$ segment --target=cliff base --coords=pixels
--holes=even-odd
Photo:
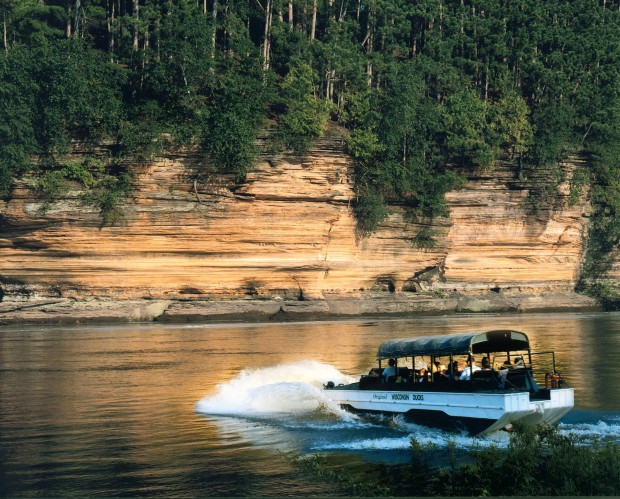
[[[110,300],[94,298],[82,301],[70,299],[34,299],[26,301],[5,301],[0,303],[0,325],[63,325],[93,323],[120,323],[143,322],[194,323],[253,322],[311,320],[328,320],[379,316],[406,317],[414,315],[438,315],[464,313],[507,313],[600,311],[601,307],[594,299],[580,294],[554,292],[537,295],[506,295],[494,292],[473,295],[454,294],[449,296],[425,295],[412,295],[404,293],[371,293],[356,297],[329,296],[319,300],[248,299],[207,301],[203,300]]]

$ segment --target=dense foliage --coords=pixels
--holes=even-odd
[[[440,449],[434,444],[423,445],[412,438],[412,464],[374,466],[370,464],[351,470],[329,461],[328,455],[320,454],[297,458],[295,462],[299,468],[329,482],[336,484],[346,493],[357,496],[437,496],[444,497],[517,496],[617,496],[620,492],[620,447],[615,443],[594,442],[586,443],[574,434],[563,434],[555,427],[544,426],[540,427],[518,424],[511,434],[508,447],[504,449],[496,447],[480,448],[467,453],[463,451],[457,452],[455,442],[449,442],[448,449]]]
[[[511,434],[508,449],[491,448],[477,450],[472,453],[472,462],[440,469],[427,483],[426,490],[430,495],[455,496],[614,496],[620,494],[620,448],[617,444],[598,442],[587,444],[574,434],[563,435],[556,427],[536,427],[525,425],[517,425],[516,430]]]
[[[14,178],[28,170],[45,171],[63,169],[72,139],[113,142],[109,163],[119,165],[123,156],[146,161],[163,148],[193,143],[205,147],[216,169],[243,181],[253,162],[256,136],[268,117],[276,121],[273,148],[303,152],[325,131],[329,118],[349,130],[348,148],[357,161],[355,210],[363,233],[371,232],[386,214],[386,203],[402,203],[419,223],[446,214],[444,192],[459,186],[467,172],[482,170],[491,174],[497,160],[508,159],[518,165],[518,175],[535,186],[541,200],[548,202],[563,177],[557,161],[577,152],[589,156],[589,170],[578,175],[573,192],[591,181],[597,208],[592,238],[597,255],[616,247],[620,239],[620,195],[618,155],[620,122],[620,2],[616,0],[427,0],[419,2],[399,0],[1,0],[3,31],[0,75],[0,191],[6,195]]]

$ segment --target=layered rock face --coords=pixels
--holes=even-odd
[[[504,297],[527,294],[535,303],[541,293],[564,293],[573,290],[581,262],[586,223],[585,202],[533,214],[528,204],[528,191],[516,181],[511,167],[500,164],[491,175],[471,178],[463,189],[449,193],[450,218],[435,221],[436,247],[421,250],[410,241],[423,228],[407,220],[397,206],[371,237],[359,238],[350,204],[354,197],[351,159],[344,153],[338,130],[332,128],[305,157],[262,157],[241,186],[224,176],[198,175],[207,160],[195,151],[166,157],[133,171],[135,180],[132,198],[124,207],[124,219],[115,227],[103,227],[98,213],[80,202],[78,191],[57,202],[44,215],[38,212],[42,202],[26,179],[16,187],[11,200],[0,206],[0,276],[4,301],[48,299],[186,300],[220,301],[230,299],[330,302],[342,298],[363,299],[380,294],[388,299],[450,298],[455,293],[470,296],[470,309],[476,309],[476,295]],[[564,166],[569,175],[575,164]]]

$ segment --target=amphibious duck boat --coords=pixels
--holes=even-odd
[[[326,396],[349,411],[403,414],[408,420],[425,425],[464,429],[475,435],[482,435],[501,429],[509,429],[513,421],[522,420],[535,424],[558,422],[574,405],[574,390],[568,387],[555,366],[554,352],[532,352],[527,334],[511,330],[494,330],[486,332],[430,336],[386,341],[380,345],[377,356],[379,367],[371,369],[369,375],[363,375],[357,383],[336,386],[331,381],[324,385]],[[390,358],[390,368],[383,369],[381,364]],[[476,367],[475,361],[482,361],[486,369]],[[459,362],[465,374],[457,372]]]

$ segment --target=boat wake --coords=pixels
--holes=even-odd
[[[576,423],[564,422],[559,424],[560,431],[564,434],[572,434],[582,439],[586,442],[595,440],[612,441],[620,444],[620,418],[615,417],[605,420],[601,419],[594,422],[582,422]]]
[[[247,369],[240,372],[235,378],[219,386],[216,394],[205,397],[196,404],[196,411],[203,414],[248,417],[257,418],[278,415],[301,415],[316,412],[322,412],[334,415],[345,421],[351,421],[354,417],[323,396],[323,383],[327,380],[333,380],[337,384],[341,383],[345,384],[353,382],[356,378],[344,374],[328,364],[308,360],[300,362],[258,369]]]
[[[312,451],[346,450],[353,451],[399,450],[408,451],[411,447],[413,439],[421,446],[430,449],[444,449],[452,445],[461,451],[494,446],[502,448],[508,446],[509,436],[506,432],[495,433],[482,437],[474,437],[466,432],[447,431],[436,428],[432,428],[407,422],[402,416],[390,417],[385,416],[382,426],[380,420],[375,423],[375,431],[368,434],[355,433],[349,436],[352,438],[319,442],[313,447]]]

